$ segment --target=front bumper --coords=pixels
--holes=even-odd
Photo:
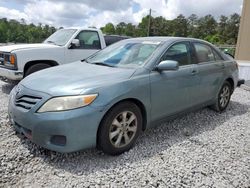
[[[245,81],[244,79],[240,79],[239,81],[238,79],[237,87],[239,87],[246,82]]]
[[[1,67],[0,68],[0,79],[4,81],[13,80],[15,81],[20,80],[23,78],[23,72],[9,69]]]
[[[54,151],[63,152],[71,152],[89,148],[96,146],[96,138],[99,125],[104,114],[102,110],[89,106],[77,109],[66,111],[60,112],[56,112],[36,113],[36,111],[50,96],[44,97],[43,95],[44,101],[39,103],[33,108],[29,110],[16,106],[14,101],[15,93],[14,88],[11,93],[9,104],[9,114],[10,120],[17,132],[24,134],[28,138],[33,142],[43,147]]]

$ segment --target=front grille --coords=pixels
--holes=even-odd
[[[4,64],[4,62],[9,62],[10,56],[10,54],[2,53],[0,53],[0,62],[3,66]]]
[[[4,65],[4,63],[5,57],[3,53],[0,53],[0,65]]]
[[[29,110],[39,102],[42,98],[40,97],[26,95],[22,95],[24,96],[16,97],[15,101],[15,105],[22,108]]]

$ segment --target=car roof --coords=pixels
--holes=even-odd
[[[182,37],[173,37],[168,36],[164,37],[154,36],[152,37],[141,37],[128,39],[126,40],[135,41],[147,41],[162,42],[173,42],[186,40],[187,41],[193,41],[207,43],[209,42],[199,39],[192,38]]]
[[[99,31],[99,29],[95,28],[88,28],[74,27],[71,27],[67,28],[62,28],[62,30],[72,29],[79,30],[84,30],[95,31]]]

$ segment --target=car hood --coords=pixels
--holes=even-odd
[[[101,86],[128,79],[132,76],[136,69],[130,69],[110,67],[98,65],[91,64],[79,61],[79,62],[72,63],[65,65],[54,67],[37,72],[32,74],[21,81],[20,84],[27,88],[34,90],[43,92],[49,94],[53,96],[68,95],[72,95],[86,93],[90,90],[92,90]]]
[[[59,46],[57,46],[52,44],[38,43],[36,44],[19,44],[15,45],[1,46],[0,49],[1,52],[12,52],[18,50],[34,49],[35,48],[55,48]]]

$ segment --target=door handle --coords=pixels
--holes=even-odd
[[[198,71],[196,70],[192,70],[191,74],[193,75],[197,74]]]

